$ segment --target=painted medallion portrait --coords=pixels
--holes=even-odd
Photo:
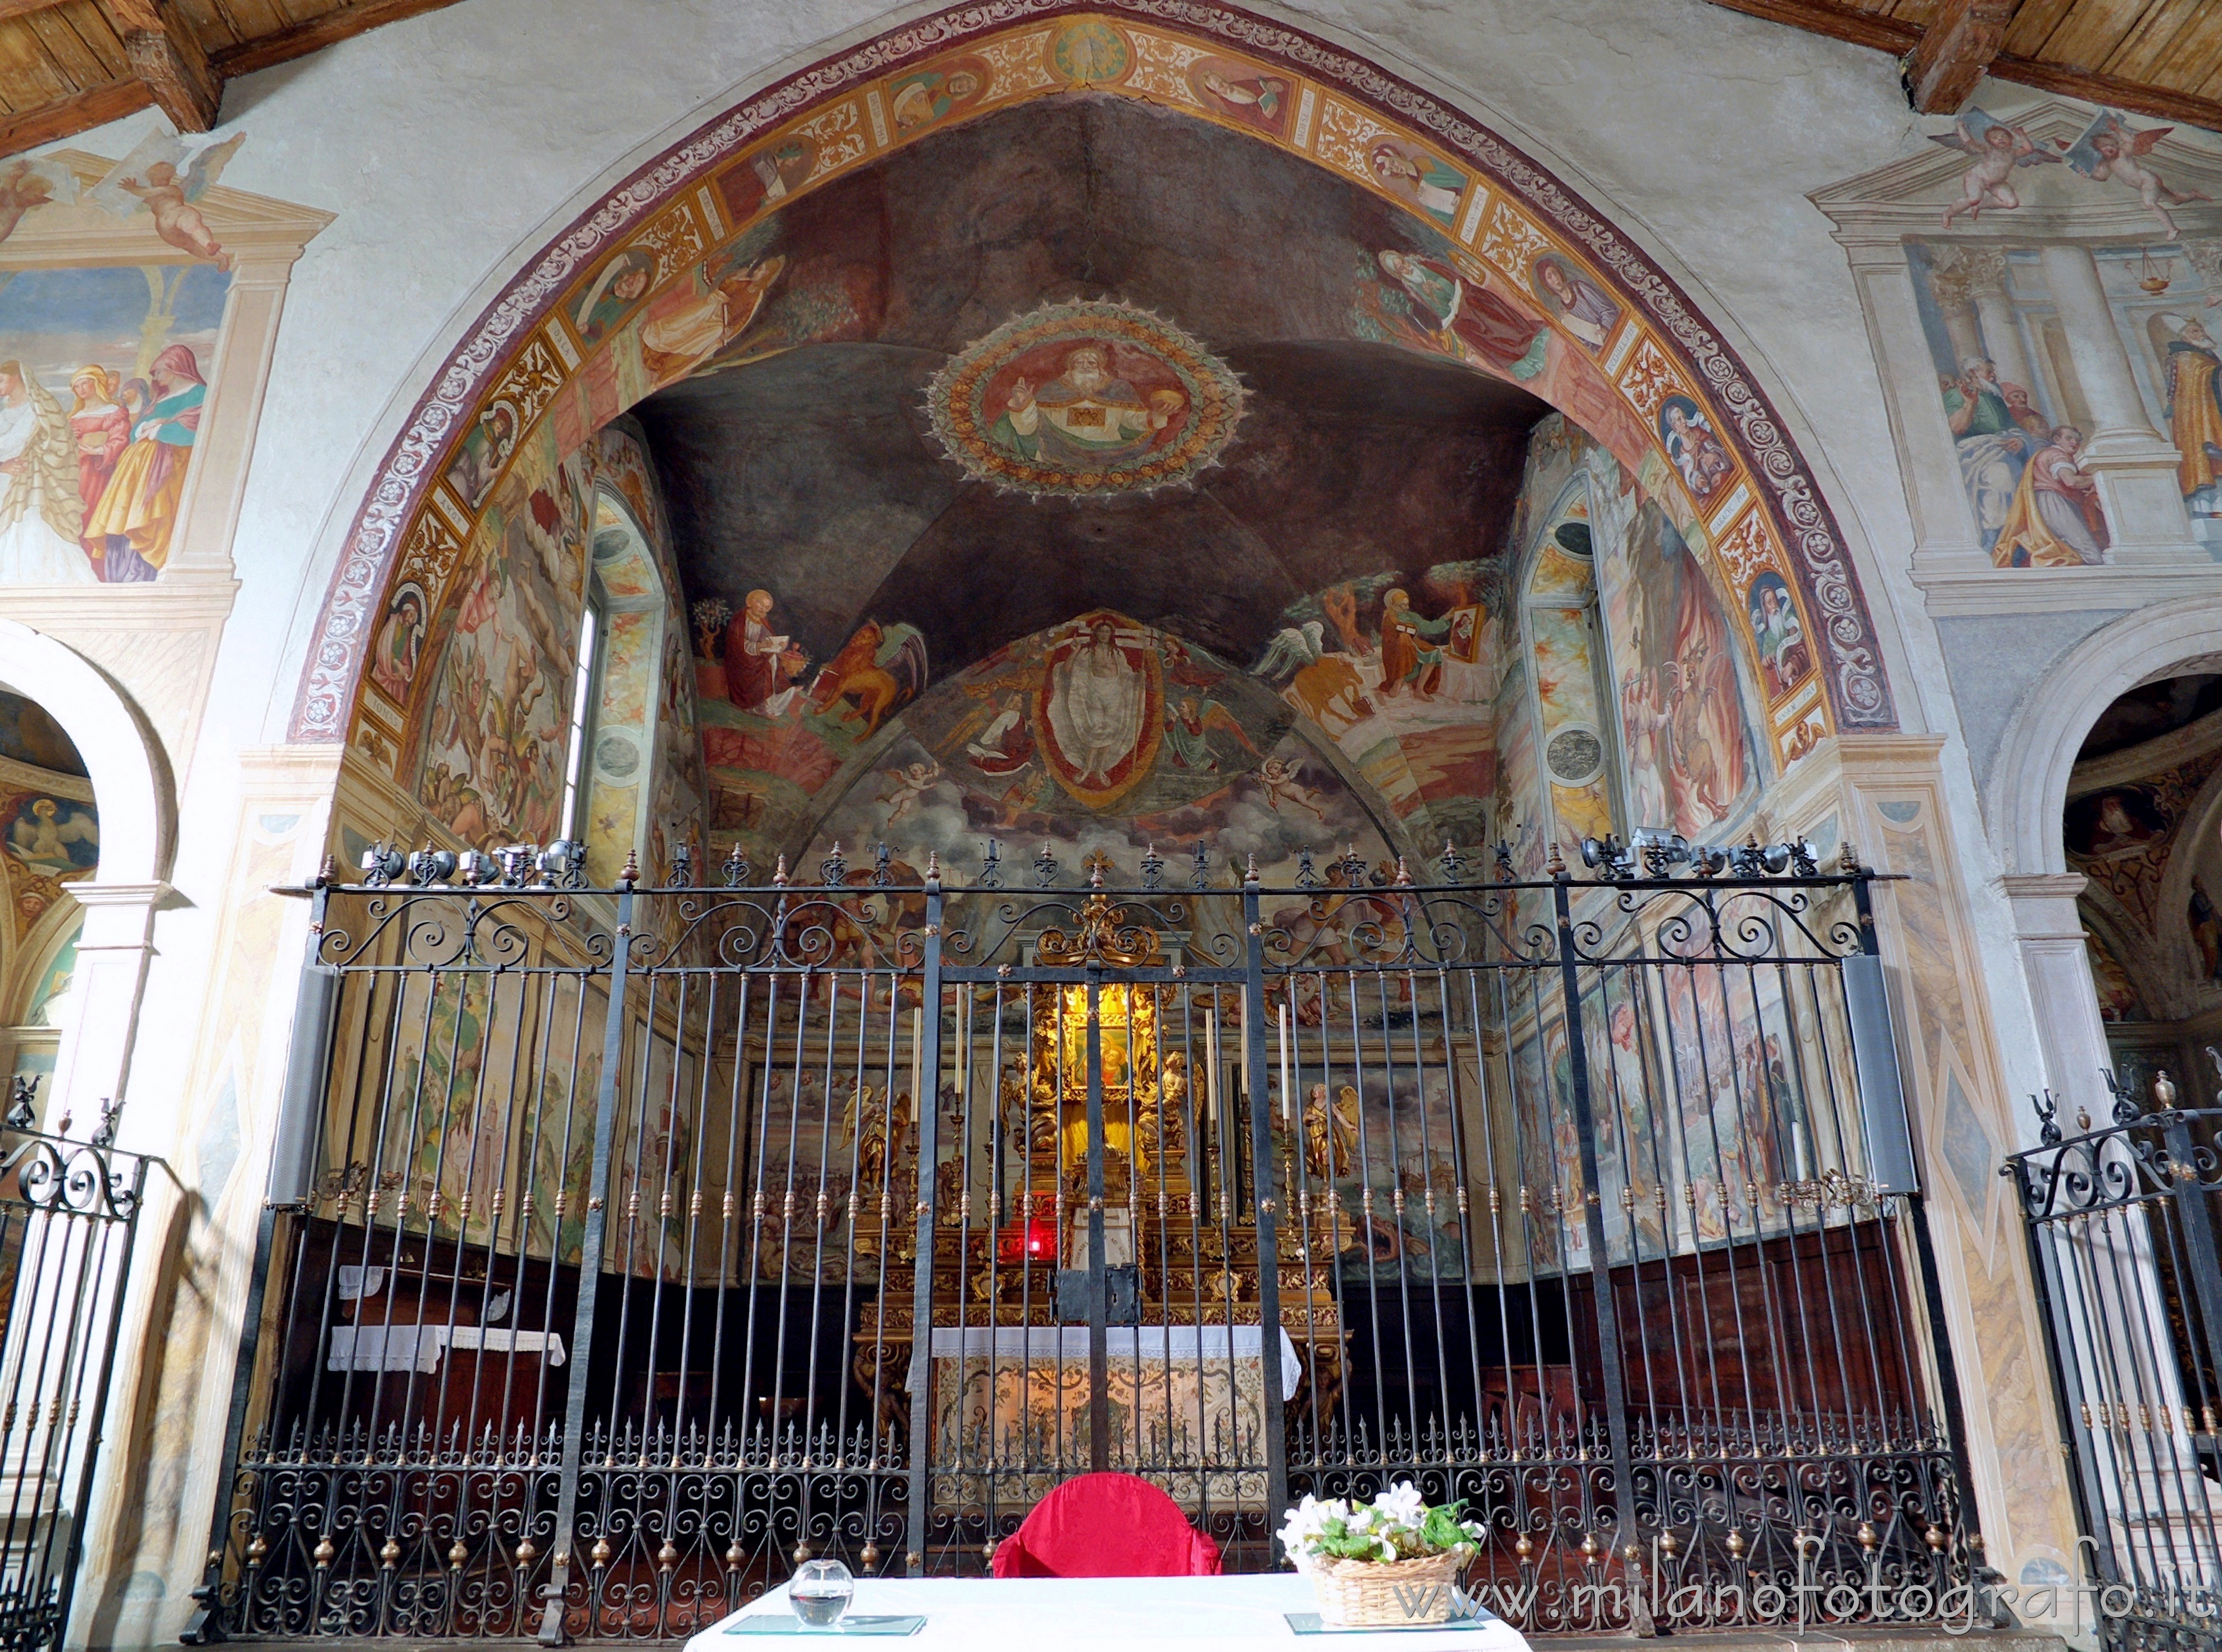
[[[1186,481],[1213,462],[1231,437],[1242,412],[1244,392],[1232,371],[1180,329],[1146,312],[1114,303],[1076,302],[1047,305],[1007,323],[955,356],[928,386],[928,413],[945,449],[970,474],[1006,492],[1085,497],[1154,488]]]

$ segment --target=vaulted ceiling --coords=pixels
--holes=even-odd
[[[1353,298],[1383,249],[1413,250],[1413,230],[1369,195],[1265,145],[1120,98],[1038,104],[949,132],[787,210],[777,248],[791,280],[842,295],[857,316],[848,336],[683,380],[636,410],[662,468],[689,597],[719,595],[738,610],[750,589],[769,588],[813,657],[824,657],[867,618],[919,626],[937,679],[1076,612],[1108,606],[1246,665],[1302,598],[1351,578],[1491,557],[1503,550],[1530,430],[1547,407],[1516,385],[1355,334]],[[926,383],[954,351],[1041,302],[1114,298],[1156,312],[1202,340],[1246,381],[1248,405],[1231,445],[1194,487],[1085,501],[1036,500],[970,480],[940,449],[923,411]]]

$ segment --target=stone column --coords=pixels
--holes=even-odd
[[[1938,369],[1922,324],[1905,248],[1895,239],[1844,239],[1885,389],[1885,400],[1903,474],[1915,537],[1913,568],[1917,576],[1987,571],[1993,566],[1977,532],[1943,400]]]
[[[2046,1083],[2071,1119],[2077,1107],[2087,1108],[2093,1119],[2103,1119],[2111,1102],[2100,1075],[2111,1064],[2081,918],[2075,904],[2087,881],[2081,873],[2006,875],[1999,882],[2012,908],[2017,942],[2034,1010]],[[2034,1145],[2034,1121],[2021,1119],[2027,1135],[2022,1145]]]
[[[1961,250],[1968,297],[1979,320],[1985,355],[1993,361],[2003,383],[2017,384],[2034,394],[2040,382],[2026,354],[2018,317],[2010,295],[2007,255],[2004,248],[1965,248]]]
[[[2154,428],[2135,380],[2118,325],[2104,292],[2094,258],[2087,246],[2055,243],[2042,249],[2043,267],[2068,338],[2074,363],[2097,428],[2086,433],[2083,468],[2096,479],[2112,539],[2108,559],[2123,563],[2212,562],[2195,541],[2176,479],[2178,455],[2170,442]]]
[[[41,1111],[49,1129],[66,1113],[74,1120],[73,1134],[85,1135],[97,1121],[102,1104],[123,1095],[145,979],[152,952],[152,926],[156,908],[170,890],[166,883],[104,883],[96,881],[74,886],[71,892],[85,910],[72,993],[76,1009],[74,1023],[64,1034],[54,1076],[53,1098]]]
[[[246,482],[290,270],[302,248],[295,245],[242,252],[233,269],[222,325],[204,374],[210,386],[179,506],[179,528],[160,581],[229,580],[233,573],[231,539]]]
[[[1932,266],[1930,286],[1953,354],[1952,370],[1961,373],[1970,358],[1991,357],[1972,297],[1973,289],[1979,276],[1975,265],[1987,254],[1980,248],[1952,248]]]

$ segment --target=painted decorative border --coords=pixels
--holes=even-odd
[[[469,427],[468,415],[487,386],[545,346],[528,336],[606,248],[661,210],[757,135],[870,79],[1017,23],[1095,12],[1132,16],[1220,40],[1315,79],[1437,137],[1582,248],[1679,348],[1682,365],[1732,422],[1725,432],[1760,484],[1767,513],[1796,555],[1794,570],[1826,643],[1829,695],[1840,727],[1892,730],[1897,722],[1863,595],[1830,512],[1771,405],[1736,355],[1707,324],[1684,292],[1545,167],[1416,88],[1308,34],[1210,0],[994,0],[943,11],[812,66],[712,121],[641,169],[565,230],[479,317],[385,455],[336,569],[296,704],[290,738],[311,744],[343,738],[380,596],[398,558],[405,527],[425,508],[447,453]],[[1724,509],[1715,516],[1723,561],[1759,555],[1765,532],[1754,513]],[[1655,351],[1647,338],[1620,373],[1624,391]],[[559,385],[566,373],[552,360],[541,371]],[[1661,359],[1654,367],[1663,379],[1676,365]]]

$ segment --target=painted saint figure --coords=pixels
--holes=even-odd
[[[369,669],[372,681],[399,703],[405,701],[408,687],[419,662],[426,625],[424,600],[415,587],[405,587],[392,602],[374,644]]]
[[[1401,588],[1389,590],[1384,598],[1380,634],[1381,694],[1384,699],[1396,696],[1409,687],[1415,699],[1432,697],[1441,681],[1443,656],[1441,645],[1452,633],[1451,619],[1430,619],[1412,612],[1408,594]]]
[[[1659,413],[1661,435],[1667,454],[1693,498],[1702,501],[1710,497],[1733,472],[1729,455],[1696,404],[1686,397],[1676,396],[1666,399]]]
[[[97,581],[79,540],[84,508],[78,493],[75,446],[68,418],[56,399],[16,360],[0,363],[0,584],[79,584]]]
[[[1767,682],[1769,698],[1776,697],[1801,682],[1811,669],[1810,655],[1795,609],[1779,575],[1765,575],[1752,587],[1750,614],[1754,638]]]
[[[1226,730],[1246,750],[1255,755],[1256,748],[1233,714],[1216,700],[1198,700],[1194,695],[1184,696],[1166,719],[1165,742],[1177,767],[1215,773],[1220,764],[1210,744],[1209,734],[1214,728]]]
[[[1092,627],[1088,639],[1053,667],[1046,711],[1049,722],[1081,785],[1109,785],[1112,773],[1134,750],[1141,736],[1147,689],[1146,676],[1117,644],[1115,629],[1108,619],[1098,619]]]
[[[91,522],[117,463],[129,443],[134,419],[117,400],[120,386],[119,376],[95,363],[80,367],[70,380],[74,404],[70,414],[70,424],[77,446],[78,486],[84,522]],[[113,574],[108,568],[106,540],[87,534],[80,539],[86,554],[103,579],[151,577],[152,572],[139,558],[122,558]]]
[[[1994,544],[2020,482],[2027,458],[2039,443],[2018,419],[2009,393],[2021,388],[2002,384],[1991,361],[1973,355],[1963,361],[1960,378],[1944,381],[1942,393],[1963,478],[1987,549]]]
[[[2049,442],[2030,459],[1993,550],[1994,564],[2002,567],[2065,567],[2104,564],[2109,536],[2098,494],[2096,480],[2081,469],[2081,431],[2065,424],[2053,430]]]
[[[2180,330],[2167,345],[2168,386],[2173,434],[2180,453],[2179,487],[2187,497],[2216,486],[2219,461],[2222,461],[2222,355],[2203,323],[2194,317],[2162,317],[2175,321]]]
[[[110,582],[148,579],[166,562],[187,469],[208,390],[191,348],[177,343],[161,350],[148,370],[156,399],[135,421],[129,446],[122,453],[95,510],[83,525],[85,537],[106,540],[106,574]]]
[[[741,613],[733,618],[727,631],[725,664],[729,698],[738,707],[775,719],[782,715],[805,692],[795,682],[807,667],[807,656],[786,635],[774,634],[768,620],[775,601],[768,591],[758,589],[748,594]]]
[[[1371,167],[1384,188],[1410,200],[1446,225],[1451,223],[1466,183],[1465,177],[1427,156],[1415,159],[1392,142],[1377,142],[1369,157]]]
[[[729,271],[705,292],[654,302],[639,332],[643,366],[659,381],[668,381],[690,371],[746,329],[756,316],[786,264],[783,257],[775,256]]]
[[[1431,325],[1450,353],[1486,369],[1529,377],[1542,369],[1541,359],[1530,360],[1538,338],[1547,330],[1544,323],[1442,262],[1408,254],[1384,250],[1377,256],[1382,271],[1403,287],[1416,306],[1415,317]]]
[[[1592,350],[1602,349],[1620,318],[1621,308],[1557,254],[1546,254],[1536,261],[1533,271],[1536,294],[1557,316],[1560,324]]]
[[[1004,412],[989,433],[991,443],[1026,461],[1045,460],[1072,468],[1091,469],[1136,455],[1147,449],[1187,405],[1182,393],[1167,387],[1152,392],[1146,399],[1127,381],[1111,375],[1107,350],[1092,343],[1072,349],[1058,376],[1037,388],[1021,374],[1007,394]]]

